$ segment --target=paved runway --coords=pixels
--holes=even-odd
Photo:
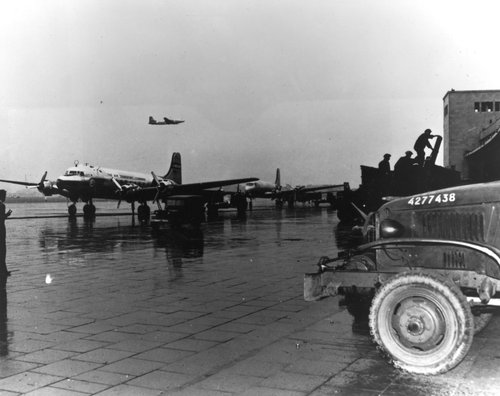
[[[148,227],[132,226],[129,216],[99,217],[91,224],[78,217],[75,222],[64,218],[12,219],[8,221],[8,264],[13,273],[0,297],[0,395],[59,395],[316,395],[344,394],[349,395],[491,395],[500,393],[500,373],[497,368],[500,358],[499,320],[495,317],[487,329],[475,339],[471,352],[461,365],[446,375],[431,377],[420,377],[401,374],[385,362],[372,344],[364,321],[356,322],[339,304],[338,297],[307,304],[302,297],[303,273],[313,270],[320,255],[334,256],[341,240],[334,235],[337,224],[335,213],[325,209],[300,208],[294,211],[259,210],[249,214],[246,220],[237,219],[234,213],[226,213],[217,221],[203,225],[200,232],[165,232],[154,236]]]

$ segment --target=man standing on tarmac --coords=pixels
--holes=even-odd
[[[10,271],[7,270],[6,261],[6,235],[5,220],[10,216],[12,212],[11,210],[5,211],[5,206],[4,202],[6,198],[6,190],[0,190],[0,280],[5,279],[10,275]]]
[[[425,149],[426,147],[431,149],[432,151],[433,147],[429,144],[429,139],[433,138],[436,136],[430,134],[432,133],[431,129],[426,129],[423,134],[420,135],[417,139],[414,145],[414,149],[415,149],[417,155],[416,158],[416,163],[417,163],[422,166],[424,164],[425,154]]]

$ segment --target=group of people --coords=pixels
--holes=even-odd
[[[414,145],[414,149],[417,155],[415,158],[412,158],[413,152],[411,151],[406,151],[404,156],[399,158],[394,167],[394,171],[397,172],[406,169],[410,166],[416,165],[423,165],[425,158],[425,148],[433,149],[432,145],[429,142],[430,139],[435,137],[430,129],[426,129],[417,139]],[[383,155],[383,160],[379,162],[378,168],[381,174],[389,174],[391,170],[390,162],[391,155],[387,153]]]
[[[399,158],[394,167],[395,180],[397,185],[403,185],[403,190],[405,190],[404,186],[408,181],[408,176],[413,166],[416,165],[423,166],[425,159],[425,149],[428,148],[433,150],[433,146],[430,144],[429,140],[435,137],[432,133],[431,129],[426,129],[417,139],[414,145],[414,149],[417,155],[413,158],[413,151],[406,151],[404,156]],[[378,165],[379,172],[382,184],[386,184],[390,183],[390,177],[391,169],[390,162],[391,154],[386,153]]]

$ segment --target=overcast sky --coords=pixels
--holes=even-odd
[[[136,171],[166,173],[173,151],[182,153],[184,182],[253,176],[272,181],[277,167],[281,168],[282,182],[296,184],[349,182],[356,187],[360,182],[360,164],[376,166],[385,152],[392,153],[392,164],[413,145],[415,139],[426,127],[442,135],[442,99],[448,90],[500,89],[498,19],[500,8],[496,1],[332,0],[182,0],[174,1],[130,0],[0,0],[0,178],[38,181],[46,169],[50,179],[55,179],[76,160],[106,167]],[[147,125],[149,115],[186,120],[182,125],[164,127]],[[16,189],[2,183],[1,188]]]

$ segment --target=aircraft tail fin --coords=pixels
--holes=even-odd
[[[166,175],[162,178],[164,179],[168,179],[173,181],[178,184],[182,184],[182,177],[181,158],[181,154],[178,152],[174,152],[172,156],[170,168]]]
[[[276,170],[276,174],[275,185],[277,190],[280,190],[281,188],[280,170],[278,167]]]
[[[149,124],[155,124],[156,122],[156,120],[151,116],[149,116]]]

